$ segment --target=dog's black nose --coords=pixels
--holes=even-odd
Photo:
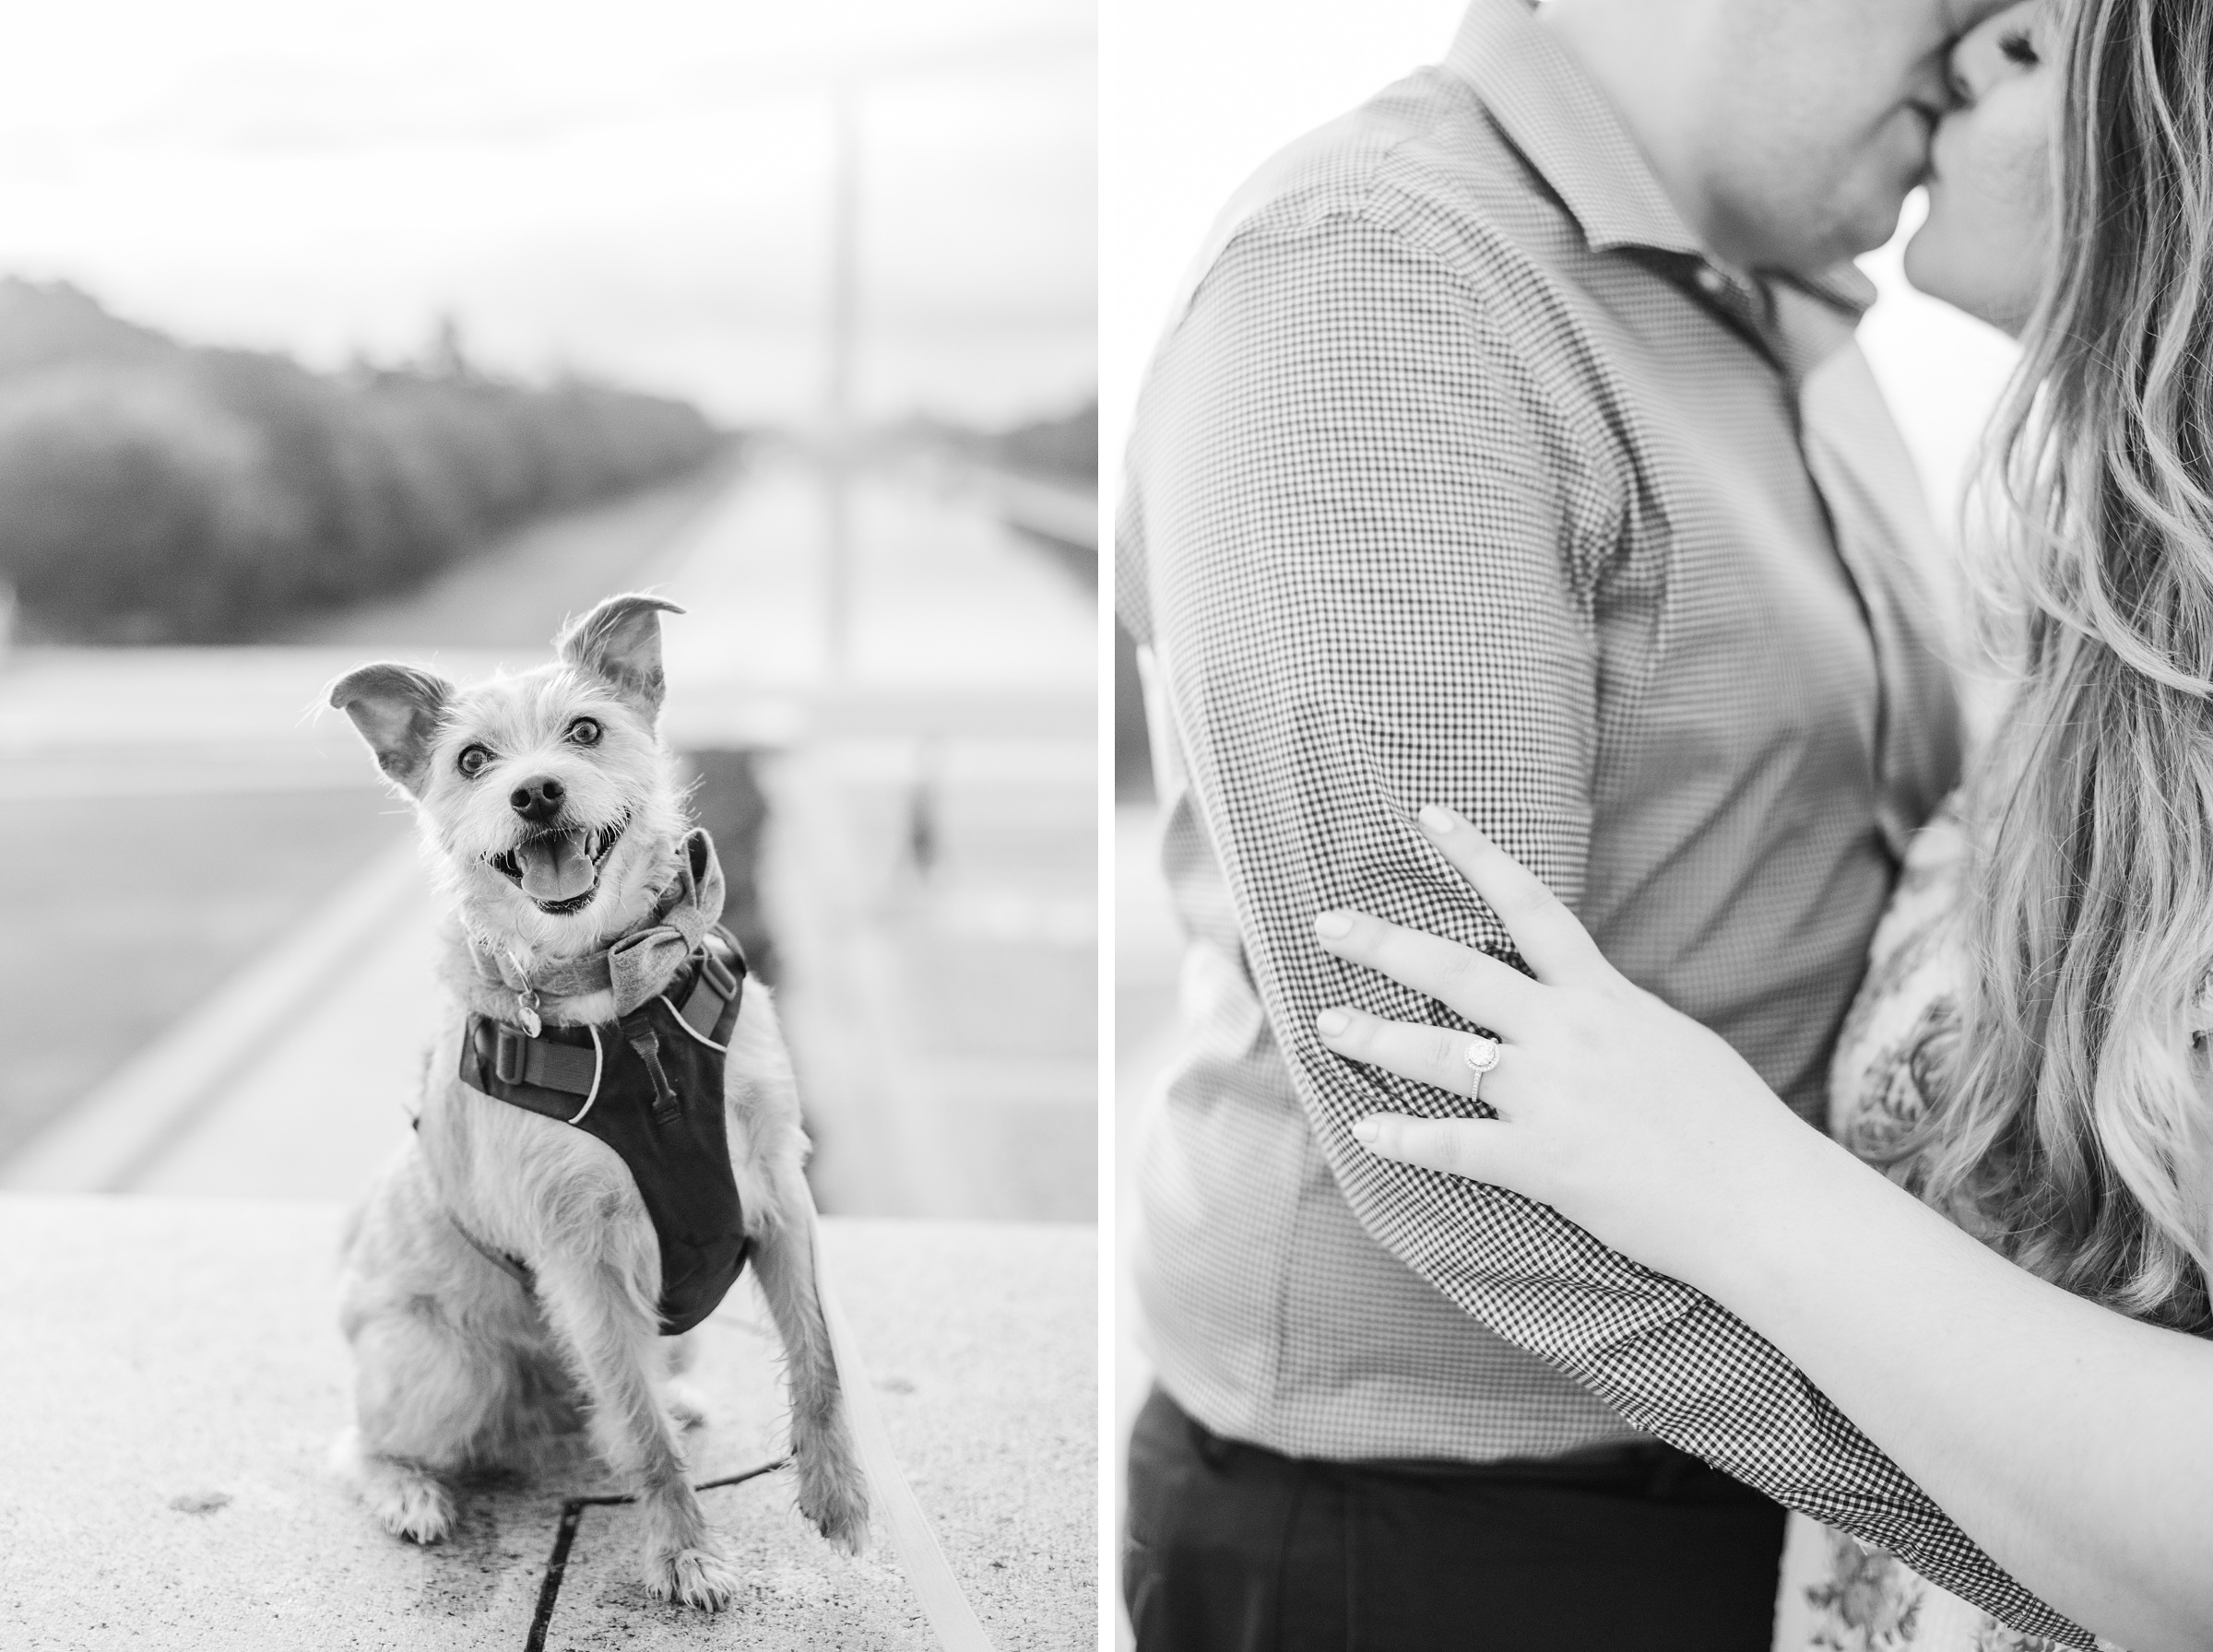
[[[511,793],[511,807],[523,818],[537,824],[550,820],[559,811],[565,797],[565,788],[558,779],[550,776],[541,776],[526,780]]]

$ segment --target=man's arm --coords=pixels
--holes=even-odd
[[[1459,1105],[1441,1092],[1354,1067],[1320,1046],[1311,1022],[1326,1004],[1351,1003],[1387,1019],[1450,1022],[1434,1002],[1322,953],[1308,926],[1323,908],[1360,909],[1504,955],[1508,938],[1411,821],[1423,801],[1460,808],[1573,905],[1582,888],[1599,703],[1592,596],[1636,497],[1604,431],[1568,414],[1556,386],[1498,332],[1471,285],[1388,229],[1349,214],[1248,228],[1227,244],[1157,363],[1132,464],[1142,481],[1150,628],[1194,793],[1234,897],[1248,962],[1326,1158],[1363,1226],[1464,1310],[1574,1375],[1627,1417],[1787,1503],[1889,1549],[1927,1575],[2023,1628],[2081,1641],[2084,1637],[2008,1578],[1773,1348],[1696,1291],[1637,1267],[1548,1210],[1510,1193],[1379,1161],[1351,1140],[1351,1122],[1377,1108],[1437,1115]]]

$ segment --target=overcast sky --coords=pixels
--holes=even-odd
[[[1095,56],[1091,0],[626,0],[621,7],[490,0],[85,2],[14,13],[0,65],[0,271],[77,281],[121,313],[195,339],[287,348],[318,364],[412,354],[446,310],[486,363],[533,372],[564,366],[692,395],[730,419],[806,419],[822,402],[834,81],[859,84],[861,402],[879,415],[927,410],[992,420],[1066,407],[1095,386]]]

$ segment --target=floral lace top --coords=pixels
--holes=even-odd
[[[1947,1064],[1959,1030],[1955,993],[1963,965],[1955,915],[1968,852],[1955,796],[1912,840],[1899,885],[1871,943],[1869,972],[1842,1030],[1831,1066],[1829,1126],[1833,1137],[1864,1158],[1873,1156],[1898,1139],[1920,1115]],[[1774,1652],[2056,1652],[2060,1644],[2009,1629],[1982,1611],[1923,1579],[1891,1556],[1794,1513],[1791,1516],[1778,1600]]]

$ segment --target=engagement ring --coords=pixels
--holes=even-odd
[[[1482,1077],[1497,1066],[1500,1057],[1501,1045],[1498,1041],[1480,1034],[1474,1034],[1463,1053],[1464,1063],[1475,1076],[1469,1093],[1472,1099],[1478,1099]]]

